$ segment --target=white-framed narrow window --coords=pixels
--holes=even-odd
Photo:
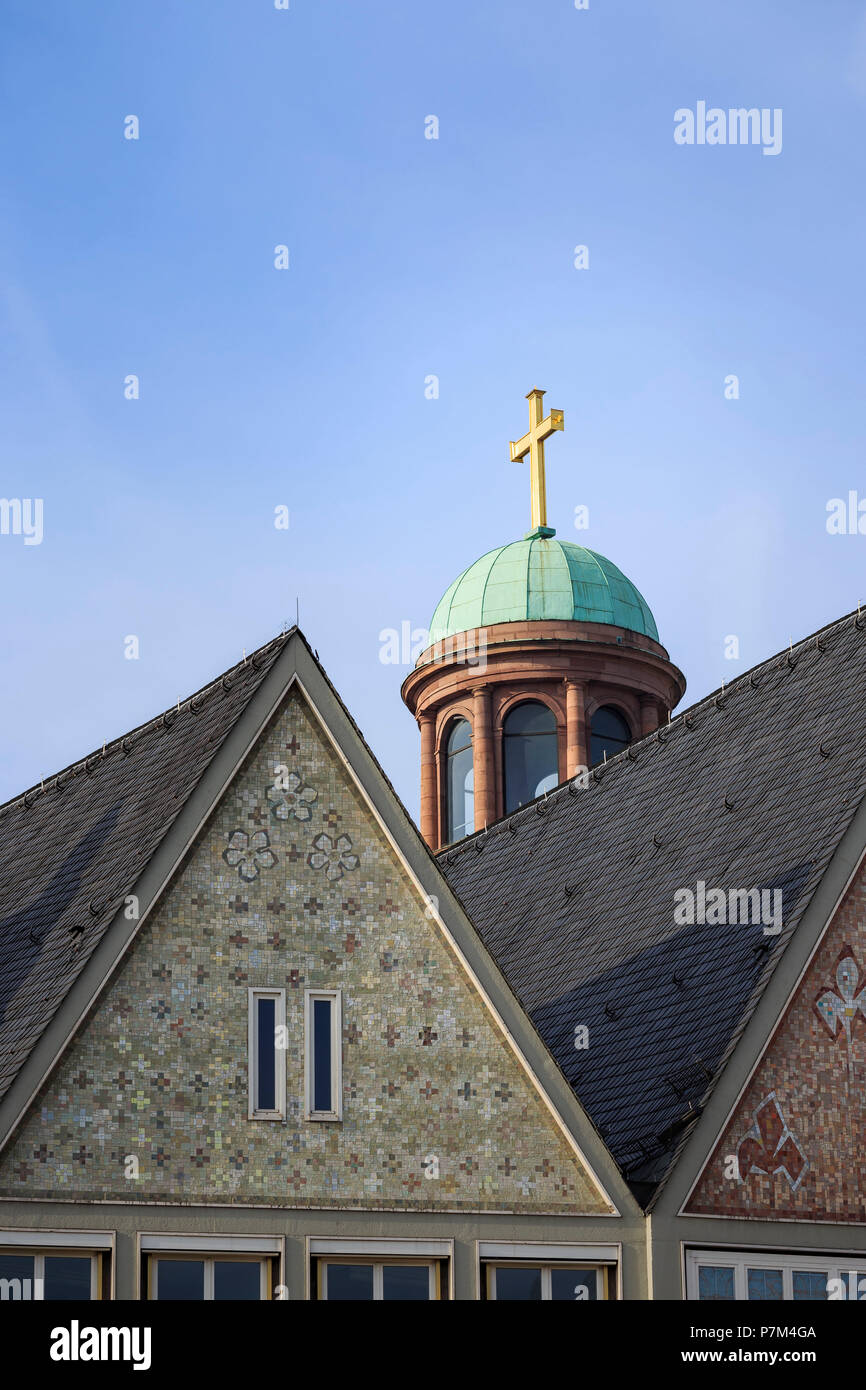
[[[324,991],[306,990],[305,995],[305,1118],[312,1120],[340,1120],[342,1116],[342,1047],[341,990]]]
[[[286,1041],[285,990],[249,988],[249,1119],[284,1119],[286,1111]]]

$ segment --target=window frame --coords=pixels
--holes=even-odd
[[[477,1240],[476,1245],[476,1298],[483,1301],[496,1301],[491,1295],[488,1271],[497,1266],[572,1269],[595,1269],[597,1273],[597,1301],[619,1301],[622,1297],[621,1280],[622,1258],[622,1243],[599,1245],[576,1245],[568,1243],[534,1242],[512,1242]],[[542,1302],[544,1298],[545,1284],[550,1290],[550,1279],[542,1279]]]
[[[306,1121],[341,1122],[343,1117],[342,1100],[342,989],[306,989],[304,997],[304,1082],[305,1086],[304,1113]],[[314,1110],[315,1089],[314,1003],[319,1000],[331,1001],[331,1109],[327,1111]]]
[[[269,1295],[276,1300],[289,1298],[286,1274],[286,1237],[281,1235],[241,1234],[223,1232],[200,1234],[146,1230],[137,1230],[135,1240],[135,1257],[136,1267],[134,1300],[148,1301],[151,1257],[159,1258],[171,1255],[187,1258],[212,1256],[218,1259],[233,1259],[249,1256],[263,1260],[270,1271]]]
[[[41,1229],[7,1227],[0,1230],[0,1253],[13,1255],[72,1256],[91,1257],[91,1301],[110,1301],[114,1298],[115,1258],[116,1232],[106,1230],[84,1231],[78,1228],[62,1229]],[[36,1282],[36,1266],[34,1262],[34,1287]],[[44,1272],[42,1288],[44,1292]]]
[[[783,1283],[782,1302],[793,1302],[793,1275],[795,1271],[824,1274],[827,1280],[845,1278],[853,1271],[859,1278],[866,1278],[866,1258],[862,1253],[848,1257],[829,1252],[825,1255],[791,1253],[787,1251],[776,1252],[766,1249],[749,1251],[741,1248],[708,1249],[688,1246],[684,1251],[685,1259],[685,1298],[689,1301],[714,1301],[699,1299],[699,1269],[701,1265],[714,1268],[734,1269],[734,1301],[765,1301],[748,1299],[747,1272],[748,1268],[781,1271]],[[806,1302],[815,1300],[795,1300]]]
[[[608,701],[595,707],[587,722],[587,755],[590,768],[603,766],[608,757],[613,758],[626,750],[635,740],[635,735],[630,718],[622,707]],[[621,720],[627,733],[627,737],[622,747],[615,752],[607,754],[607,750],[603,750],[602,757],[595,763],[592,759],[592,746],[593,738],[603,739],[609,736],[594,733],[592,726],[593,722],[597,715],[609,710]]]
[[[496,1288],[496,1276],[499,1269],[539,1269],[541,1273],[541,1301],[552,1301],[552,1270],[569,1270],[577,1272],[592,1271],[596,1274],[596,1300],[572,1300],[576,1301],[609,1301],[609,1266],[593,1262],[578,1262],[569,1260],[541,1262],[530,1259],[490,1259],[482,1261],[482,1271],[485,1281],[485,1301],[497,1301]]]
[[[443,758],[444,808],[444,843],[453,844],[473,833],[475,826],[475,793],[474,776],[475,770],[474,753],[475,749],[473,724],[465,714],[458,714],[453,717],[445,728],[442,744]],[[457,833],[456,816],[452,802],[452,761],[468,750],[472,779],[472,803],[471,824],[467,820],[460,821],[464,828],[462,835]],[[461,749],[452,751],[450,745],[455,733],[464,723],[468,731],[468,744]],[[466,796],[464,787],[462,812],[465,817],[466,805]],[[452,819],[455,824],[452,828]]]
[[[285,1121],[286,1117],[286,1049],[278,1047],[274,1039],[275,1065],[275,1096],[276,1108],[272,1110],[258,1109],[257,1104],[259,1053],[258,1055],[258,999],[269,998],[276,1000],[275,1017],[275,1029],[282,1027],[285,1033],[286,1019],[286,988],[250,987],[248,991],[248,1075],[249,1081],[248,1104],[248,1119],[253,1120]]]
[[[501,748],[502,789],[501,793],[503,814],[510,815],[560,785],[560,756],[561,752],[560,723],[556,709],[532,692],[519,697],[502,712],[500,720],[499,737]],[[544,779],[554,776],[553,786],[541,792],[536,792],[529,798],[508,809],[509,795],[509,741],[526,740],[536,740],[551,739],[554,752],[554,766]],[[519,710],[528,705],[536,706],[548,714],[553,722],[552,729],[528,733],[524,732],[508,733],[508,723]]]
[[[332,1265],[358,1265],[372,1267],[373,1275],[373,1301],[384,1301],[384,1268],[396,1266],[428,1267],[428,1301],[442,1301],[442,1287],[447,1287],[447,1279],[443,1279],[442,1262],[441,1258],[418,1255],[375,1255],[331,1253],[317,1256],[315,1272],[317,1301],[327,1301],[327,1266]]]
[[[260,1268],[259,1297],[257,1301],[271,1301],[273,1285],[273,1262],[275,1257],[253,1252],[233,1251],[210,1251],[189,1249],[184,1251],[176,1250],[147,1250],[146,1255],[146,1301],[159,1301],[158,1290],[158,1265],[160,1261],[203,1261],[203,1293],[202,1302],[214,1301],[215,1275],[215,1263],[223,1262],[258,1264]]]
[[[45,1301],[45,1258],[68,1257],[90,1260],[90,1285],[89,1302],[105,1301],[104,1284],[104,1251],[77,1247],[54,1246],[47,1244],[39,1248],[32,1246],[12,1246],[4,1243],[0,1248],[0,1254],[16,1257],[23,1256],[33,1258],[32,1295],[27,1299],[9,1299],[1,1302],[26,1302]],[[74,1302],[78,1300],[49,1300]]]
[[[305,1299],[313,1301],[317,1299],[319,1287],[319,1265],[322,1258],[337,1263],[350,1263],[354,1258],[364,1264],[379,1260],[386,1264],[398,1263],[401,1257],[408,1257],[409,1264],[424,1264],[434,1260],[439,1266],[439,1301],[450,1301],[454,1300],[454,1239],[437,1237],[392,1238],[386,1237],[358,1238],[311,1235],[305,1238]]]

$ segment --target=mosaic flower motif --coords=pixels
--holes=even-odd
[[[271,868],[276,862],[276,856],[270,848],[268,832],[258,831],[251,834],[242,830],[233,830],[228,838],[228,846],[222,857],[229,866],[237,869],[240,877],[248,883],[257,878],[261,869]]]
[[[855,1025],[866,1022],[866,980],[859,989],[860,972],[851,947],[846,945],[841,952],[836,969],[836,981],[838,993],[829,988],[822,991],[815,1000],[815,1011],[833,1039],[840,1037],[843,1032],[846,1037],[850,1070],[852,1035]]]
[[[267,794],[275,818],[282,820],[295,819],[299,821],[309,821],[312,815],[312,804],[317,800],[318,792],[304,781],[302,776],[293,771],[277,779],[274,785],[268,789]]]
[[[307,860],[309,866],[317,871],[324,870],[329,881],[341,880],[345,872],[357,869],[359,865],[359,858],[353,851],[351,838],[344,833],[333,839],[328,833],[320,833],[313,841],[313,849]]]
[[[785,1119],[775,1093],[771,1092],[762,1101],[754,1113],[754,1123],[740,1141],[737,1151],[739,1182],[744,1183],[753,1172],[764,1174],[782,1173],[792,1192],[796,1192],[810,1166],[809,1162],[799,1142]]]

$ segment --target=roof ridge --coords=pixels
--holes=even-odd
[[[257,659],[286,643],[295,632],[300,633],[300,627],[296,624],[272,638],[248,655],[244,654],[241,661],[226,669],[190,695],[130,730],[104,743],[102,747],[76,759],[65,767],[0,804],[0,818],[19,804],[32,805],[37,797],[41,797],[58,788],[61,779],[84,772],[92,773],[119,748],[126,755],[132,750],[122,747],[128,741],[143,735],[158,725],[168,729],[173,721],[186,705],[189,712],[193,701],[206,698],[218,686],[239,671],[243,672],[248,668],[258,670]],[[91,767],[87,766],[95,758],[100,760]]]
[[[746,671],[737,675],[733,681],[710,692],[669,720],[667,725],[660,725],[650,733],[634,740],[620,753],[591,769],[589,774],[597,784],[610,766],[628,762],[636,762],[638,749],[653,739],[664,744],[668,738],[660,738],[661,731],[690,727],[689,721],[712,703],[719,709],[718,700],[730,698],[748,684],[752,685],[752,677],[777,663],[787,654],[783,648]],[[573,779],[569,777],[548,792],[539,795],[513,811],[500,817],[481,830],[476,830],[455,845],[444,847],[437,856],[451,862],[481,838],[495,830],[499,833],[509,823],[539,804],[552,802],[567,792]],[[787,651],[788,663],[794,670],[799,661],[790,662],[790,657],[806,649],[814,642],[821,651],[827,650],[817,643],[818,638],[841,629],[853,619],[858,631],[866,630],[866,614],[862,613],[858,604],[857,608],[801,639],[795,644],[791,643]]]

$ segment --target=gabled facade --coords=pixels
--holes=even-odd
[[[158,847],[157,891],[150,895],[147,863],[121,889],[122,909],[110,920],[44,1034],[39,1034],[3,1101],[4,1146],[0,1155],[0,1260],[5,1278],[124,1297],[175,1297],[189,1289],[203,1297],[504,1297],[527,1282],[548,1297],[591,1297],[642,1296],[646,1270],[641,1212],[598,1136],[482,945],[299,633],[250,659],[266,672],[209,766],[210,786],[188,802]],[[189,780],[190,764],[173,760],[168,728],[140,732],[141,754],[157,739],[179,785]],[[27,1015],[27,977],[18,970],[4,1012],[11,1028]],[[195,698],[202,709],[240,678],[234,671]],[[200,716],[184,704],[175,731]],[[111,777],[111,755],[89,777]]]
[[[863,1131],[865,744],[858,721],[866,644],[853,615],[769,662],[613,759],[585,784],[568,783],[436,858],[422,840],[299,631],[276,640],[175,709],[0,810],[7,856],[0,882],[0,1055],[0,1295],[10,1297],[384,1299],[817,1298],[845,1296],[866,1272],[866,1223],[857,1160]],[[780,922],[677,921],[678,894],[699,879],[710,889],[781,891]],[[762,734],[781,730],[782,753]]]

